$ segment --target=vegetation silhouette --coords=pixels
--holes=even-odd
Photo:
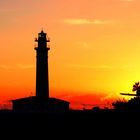
[[[135,82],[135,85],[134,83],[132,91],[136,91],[136,95],[139,96],[140,96],[140,82]]]
[[[127,101],[117,101],[112,103],[113,106],[115,110],[120,111],[124,111],[135,112],[139,112],[140,114],[140,97],[135,97]]]
[[[133,89],[131,90],[136,92],[136,94],[128,94],[130,93],[126,94],[125,93],[121,95],[135,96],[137,97],[131,98],[131,99],[127,101],[124,100],[120,101],[122,100],[117,100],[117,101],[112,103],[113,106],[115,110],[120,111],[124,111],[135,112],[140,113],[140,82],[135,82],[135,83],[132,88]]]

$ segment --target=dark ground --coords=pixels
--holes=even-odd
[[[11,135],[9,136],[15,135],[13,136],[27,137],[29,136],[33,138],[37,138],[39,135],[40,139],[40,140],[45,139],[49,137],[52,139],[56,137],[57,138],[74,139],[76,135],[76,137],[82,138],[86,136],[89,140],[89,136],[92,139],[96,137],[97,137],[97,140],[103,137],[105,138],[109,138],[116,139],[118,136],[120,140],[123,136],[127,136],[126,137],[131,135],[135,136],[140,134],[139,132],[140,128],[139,129],[140,123],[140,113],[131,111],[132,112],[120,112],[112,110],[102,110],[95,112],[91,111],[93,110],[83,111],[78,110],[76,111],[70,111],[66,113],[50,113],[24,112],[2,111],[0,113],[1,131],[1,134],[6,133],[5,137]]]

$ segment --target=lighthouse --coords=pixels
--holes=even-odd
[[[42,30],[39,34],[38,32],[38,36],[35,40],[36,43],[37,41],[37,45],[34,49],[36,50],[36,91],[35,96],[31,96],[23,98],[12,100],[13,106],[13,110],[19,111],[30,112],[43,112],[56,113],[65,112],[69,110],[69,102],[61,99],[54,98],[50,98],[49,95],[49,83],[48,58],[48,52],[50,49],[48,46],[48,42],[50,42],[49,38],[48,38],[46,33]]]
[[[48,42],[50,42],[49,37],[48,39],[46,32],[45,34],[43,30],[39,33],[38,34],[38,38],[35,39],[35,40],[37,43],[37,47],[35,47],[36,53],[36,97],[47,98],[49,98],[49,84],[48,63],[48,52],[50,49],[48,46]]]

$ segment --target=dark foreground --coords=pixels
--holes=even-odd
[[[98,137],[98,139],[103,138],[101,137],[107,138],[112,137],[113,134],[114,140],[117,136],[121,137],[125,135],[126,136],[130,135],[131,134],[140,134],[136,132],[140,130],[139,128],[140,124],[140,112],[132,112],[134,111],[129,112],[125,112],[121,111],[122,112],[111,110],[102,110],[95,112],[89,110],[87,111],[72,111],[71,109],[71,111],[63,113],[52,113],[30,112],[20,112],[6,111],[2,111],[0,112],[1,132],[6,132],[7,134],[11,133],[15,136],[19,135],[23,137],[26,136],[26,137],[30,135],[33,139],[34,138],[39,135],[40,139],[40,140],[45,139],[48,137],[55,138],[64,138],[67,140],[68,138],[77,136],[81,138],[86,135],[87,139],[89,137]]]

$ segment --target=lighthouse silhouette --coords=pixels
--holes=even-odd
[[[50,49],[48,46],[48,42],[50,42],[50,41],[46,33],[45,33],[42,29],[40,33],[38,33],[38,38],[35,39],[35,42],[37,42],[37,46],[34,48],[36,51],[36,92],[35,96],[31,96],[23,98],[12,100],[13,106],[13,110],[18,111],[27,111],[32,112],[30,111],[45,112],[58,113],[68,111],[69,109],[69,102],[61,99],[54,98],[50,98],[49,95],[49,79],[48,60],[48,52]]]
[[[45,34],[43,30],[42,29],[41,33],[38,34],[38,38],[35,39],[36,42],[38,42],[38,46],[36,48],[35,46],[36,54],[36,96],[39,97],[45,98],[49,98],[49,84],[48,63],[48,51],[51,49],[49,48],[47,43],[51,41],[48,38],[46,32]]]

